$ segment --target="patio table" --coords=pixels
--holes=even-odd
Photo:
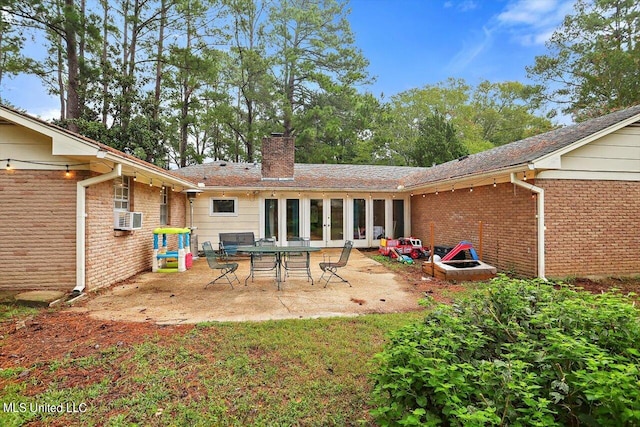
[[[282,275],[281,270],[282,258],[285,253],[301,253],[316,252],[321,250],[322,248],[306,246],[238,246],[236,251],[251,254],[275,254],[277,266],[276,269],[276,280],[279,291],[280,289],[281,277]]]

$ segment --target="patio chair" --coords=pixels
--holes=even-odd
[[[238,268],[238,263],[234,262],[226,262],[226,257],[217,253],[214,251],[210,242],[208,241],[203,242],[203,250],[207,260],[208,264],[211,269],[220,271],[220,275],[206,285],[205,289],[210,285],[222,278],[224,278],[230,283],[232,290],[234,281],[240,282],[235,273]]]
[[[310,271],[310,252],[286,252],[282,264],[285,270],[285,279],[296,273],[306,276],[308,282],[311,278],[311,284],[314,285],[314,281]],[[293,238],[288,242],[288,246],[309,246],[309,239],[299,238]]]
[[[245,280],[245,287],[249,278],[254,282],[255,275],[264,274],[275,274],[276,280],[279,281],[279,262],[277,253],[251,253],[250,262],[250,274]],[[256,246],[276,246],[275,240],[262,238],[255,242]]]
[[[331,258],[329,256],[328,260],[319,264],[320,267],[323,272],[320,281],[321,283],[326,273],[328,274],[324,287],[326,287],[331,279],[335,277],[340,279],[342,282],[347,283],[351,288],[351,284],[337,273],[338,269],[346,266],[348,261],[351,250],[353,245],[353,241],[346,241],[341,253],[339,260],[335,262],[331,262]]]

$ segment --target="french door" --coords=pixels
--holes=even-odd
[[[343,246],[345,239],[345,203],[343,198],[326,198],[318,199],[310,198],[310,203],[309,218],[310,238],[312,246],[327,247],[332,247]]]

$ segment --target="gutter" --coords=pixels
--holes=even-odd
[[[72,292],[72,296],[76,296],[83,292],[86,286],[86,235],[86,220],[87,214],[85,210],[86,206],[86,188],[92,185],[111,180],[122,175],[122,164],[116,163],[112,171],[108,173],[77,182],[76,213],[76,285]]]
[[[538,270],[537,274],[539,278],[546,280],[545,273],[545,233],[544,204],[544,190],[541,188],[516,178],[516,174],[512,172],[510,175],[510,182],[516,185],[529,190],[537,194],[537,234],[538,232],[537,247]]]

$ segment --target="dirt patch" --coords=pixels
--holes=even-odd
[[[57,310],[47,310],[36,316],[17,322],[6,322],[0,325],[0,334],[2,338],[2,345],[0,349],[0,367],[43,365],[53,359],[73,358],[75,359],[99,354],[109,347],[125,347],[142,342],[152,337],[161,337],[189,330],[192,326],[184,325],[159,325],[151,323],[143,323],[104,321],[93,319],[85,314],[68,312]]]

